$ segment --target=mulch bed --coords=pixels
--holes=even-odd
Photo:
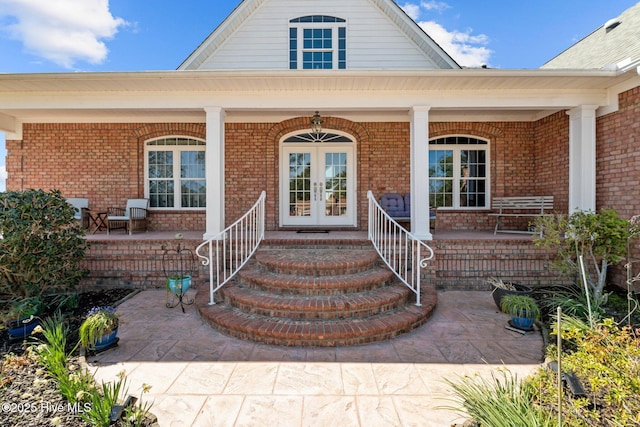
[[[33,427],[56,425],[68,427],[85,427],[91,425],[79,418],[82,407],[70,407],[65,399],[60,395],[56,383],[33,357],[29,357],[24,340],[11,340],[3,329],[0,333],[0,392],[0,426]],[[87,312],[94,306],[113,306],[133,292],[131,289],[114,289],[80,294],[78,307],[63,317],[70,326],[70,333],[67,339],[69,350],[78,342],[78,329]],[[74,354],[68,361],[70,365],[80,366],[81,361],[78,354]],[[144,426],[154,426],[153,419]],[[29,341],[34,341],[37,337],[30,337]]]

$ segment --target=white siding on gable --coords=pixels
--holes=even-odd
[[[295,18],[308,15],[329,15],[345,19],[347,30],[347,69],[363,70],[378,69],[434,69],[439,68],[432,59],[376,6],[369,0],[319,0],[308,1],[270,0],[264,2],[211,56],[202,62],[198,69],[254,70],[258,69],[275,70],[289,70],[289,20]]]

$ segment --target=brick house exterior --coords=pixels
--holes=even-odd
[[[146,174],[145,143],[158,138],[179,136],[206,142],[206,209],[150,209],[151,230],[197,230],[209,239],[245,212],[264,189],[267,194],[267,230],[298,229],[286,217],[283,184],[288,175],[282,161],[284,137],[309,131],[313,111],[321,112],[323,129],[352,137],[354,149],[353,220],[336,225],[319,222],[315,225],[329,228],[367,230],[367,190],[379,196],[385,193],[411,193],[416,207],[411,226],[423,240],[431,239],[428,215],[420,215],[429,208],[429,139],[460,134],[488,141],[488,203],[477,209],[446,207],[438,211],[438,230],[492,230],[494,220],[487,216],[493,196],[552,195],[557,212],[613,207],[627,217],[638,212],[639,144],[636,136],[639,122],[639,95],[638,57],[613,69],[579,70],[519,70],[463,69],[390,0],[352,0],[317,17],[337,38],[348,27],[347,66],[335,63],[330,69],[294,69],[295,52],[289,52],[295,28],[302,30],[311,2],[315,12],[329,6],[324,1],[244,0],[176,71],[129,73],[76,73],[48,75],[0,75],[0,127],[7,135],[7,190],[59,188],[66,197],[89,197],[92,209],[123,205],[128,198],[149,197]],[[396,41],[372,51],[370,41],[383,34]],[[379,24],[375,32],[357,19],[364,10]],[[248,50],[257,36],[271,42],[259,52]],[[248,51],[240,58],[233,55],[233,48]],[[387,55],[390,62],[379,63]]]
[[[122,205],[128,199],[143,194],[143,147],[146,140],[160,136],[177,134],[205,139],[205,130],[202,124],[167,123],[149,124],[132,123],[122,124],[25,124],[21,141],[7,140],[8,189],[61,189],[67,197],[88,197],[95,211]],[[560,202],[556,206],[559,211],[567,211],[566,175],[568,154],[567,138],[569,117],[561,111],[537,122],[497,123],[430,123],[430,137],[462,133],[491,140],[493,195],[551,194]],[[279,123],[234,123],[226,125],[225,193],[233,195],[225,205],[225,215],[229,222],[241,216],[253,202],[258,192],[265,190],[271,203],[267,218],[268,229],[278,229],[278,205],[272,200],[277,200],[278,135],[285,130],[308,128],[307,120],[299,118]],[[358,151],[369,154],[358,158],[358,199],[363,201],[358,208],[359,224],[367,224],[366,190],[370,189],[376,194],[409,192],[409,127],[408,123],[390,122],[356,123],[334,118],[325,118],[326,126],[358,135]],[[205,212],[189,213],[175,212],[151,212],[150,226],[151,230],[205,230]],[[442,230],[492,229],[493,221],[483,212],[449,211],[442,213],[438,226]],[[79,165],[72,171],[60,168],[61,164]],[[395,171],[390,175],[384,174],[385,169]]]

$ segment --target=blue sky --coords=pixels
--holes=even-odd
[[[240,2],[240,0],[156,0],[149,2],[126,0],[0,0],[0,73],[35,73],[52,72],[174,70]],[[633,0],[539,0],[535,2],[494,0],[477,1],[463,0],[398,0],[398,4],[461,65],[512,69],[537,68],[574,43],[637,2]],[[5,136],[0,132],[0,191],[4,190]]]

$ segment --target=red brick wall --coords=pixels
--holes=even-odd
[[[434,242],[435,258],[428,262],[425,283],[444,289],[471,289],[488,290],[492,288],[487,282],[488,278],[495,277],[532,287],[565,284],[571,283],[573,279],[562,276],[552,268],[552,260],[555,256],[553,252],[535,247],[531,241],[523,240],[438,240]]]
[[[597,209],[608,208],[615,209],[621,217],[629,218],[640,213],[640,89],[637,87],[619,95],[619,111],[597,118],[596,143],[597,154],[596,169],[596,182],[597,188],[596,201]],[[622,263],[610,272],[609,282],[626,289],[626,272]],[[640,245],[637,238],[633,245],[632,257],[640,260]],[[634,263],[633,275],[637,275],[640,271],[640,263]],[[640,283],[636,283],[635,287],[640,292]]]
[[[81,290],[86,291],[104,288],[145,288],[164,287],[166,282],[165,268],[172,268],[171,265],[163,266],[163,259],[165,251],[178,250],[178,244],[183,251],[183,268],[186,274],[190,274],[193,278],[193,286],[209,286],[208,279],[208,266],[203,266],[195,252],[196,247],[203,242],[191,240],[114,240],[105,238],[104,240],[92,240],[90,245],[86,252],[83,267],[88,271],[88,275],[81,280],[80,285]],[[190,258],[194,263],[189,263]]]
[[[616,209],[623,217],[629,217],[640,213],[640,188],[638,184],[640,180],[640,88],[637,87],[619,95],[619,111],[597,119],[596,134],[596,147],[597,151],[596,172],[597,193],[596,202],[598,209],[604,207]]]
[[[176,135],[205,138],[205,124],[25,124],[23,141],[7,141],[8,189],[58,188],[68,197],[89,197],[92,209],[100,210],[110,206],[123,206],[128,198],[142,197],[144,193],[144,141],[153,138]],[[493,196],[508,196],[528,194],[553,194],[559,202],[566,199],[568,119],[562,112],[536,122],[497,123],[435,122],[430,124],[430,137],[459,134],[489,139],[491,154],[491,190]],[[275,123],[227,123],[225,127],[226,224],[236,221],[255,201],[262,189],[267,191],[267,229],[277,229],[279,225],[279,142],[286,133],[308,130],[309,120],[306,116]],[[358,227],[366,229],[367,213],[366,191],[371,189],[377,197],[389,192],[409,193],[410,159],[410,126],[408,122],[372,122],[358,123],[334,117],[325,117],[323,127],[345,132],[353,136],[357,142],[358,208]],[[203,211],[187,212],[151,212],[151,230],[205,230],[205,216]],[[492,229],[493,221],[483,212],[447,211],[438,214],[438,230],[455,229]]]
[[[430,124],[430,138],[459,134],[468,135],[489,140],[491,192],[492,197],[528,195],[541,194],[537,188],[540,180],[537,175],[536,154],[535,123],[527,122],[494,122],[490,123],[478,122],[436,122]],[[437,231],[452,230],[480,230],[493,229],[496,220],[486,215],[487,211],[439,210],[437,214],[436,227]],[[520,223],[507,225],[521,228],[526,227],[528,219],[519,219]]]
[[[38,189],[48,190],[59,189],[65,197],[85,197],[90,199],[90,208],[97,211],[116,206],[124,207],[127,199],[144,197],[144,142],[152,138],[175,135],[205,138],[205,126],[201,124],[87,124],[24,124],[22,141],[7,141],[7,190]],[[205,226],[205,212],[201,211],[188,213],[166,212],[150,212],[150,229],[155,230],[203,230]]]
[[[537,178],[536,187],[536,195],[554,195],[554,211],[568,213],[568,203],[569,155],[569,117],[564,110],[537,121],[534,126],[535,132],[535,161],[536,169],[535,174]]]
[[[225,195],[226,199],[225,218],[227,224],[232,223],[247,212],[250,207],[254,204],[263,190],[268,190],[267,201],[276,195],[266,182],[267,172],[268,167],[273,167],[273,160],[267,156],[268,143],[266,139],[267,133],[273,124],[263,123],[228,123],[225,127]]]

